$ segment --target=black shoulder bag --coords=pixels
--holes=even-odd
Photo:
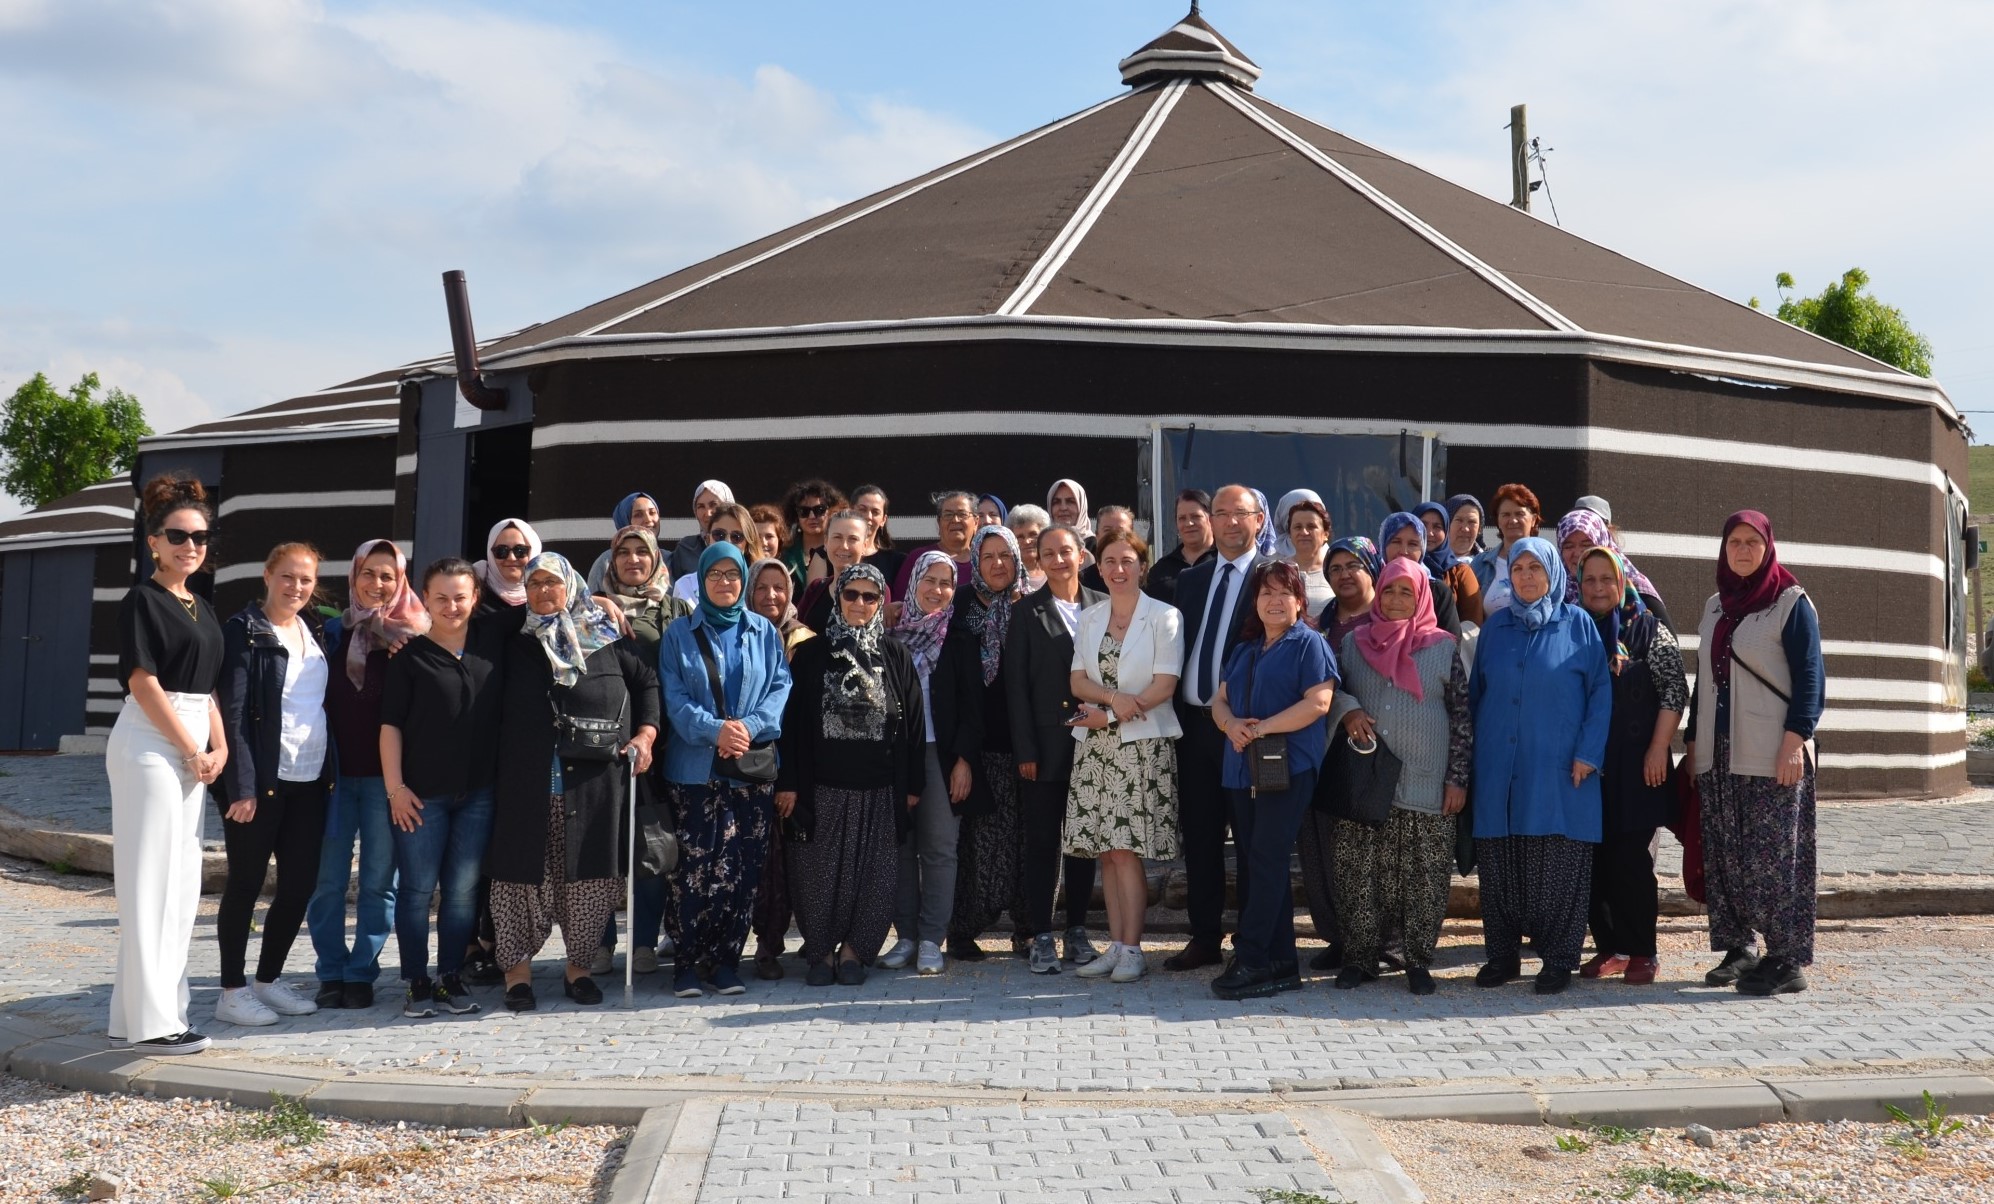
[[[1277,793],[1289,789],[1291,781],[1288,740],[1286,733],[1257,737],[1249,743],[1245,753],[1248,763],[1249,797],[1256,797],[1261,792]],[[1252,707],[1254,674],[1263,649],[1255,648],[1248,666],[1241,706],[1246,709]]]
[[[629,742],[626,720],[629,699],[626,691],[616,716],[610,719],[576,716],[563,711],[551,691],[549,696],[556,736],[555,753],[562,760],[612,762],[618,759],[621,748]]]
[[[711,772],[715,778],[757,785],[773,782],[777,774],[777,762],[774,741],[766,741],[750,745],[749,749],[738,758],[714,757]],[[707,673],[716,711],[724,720],[734,717],[728,714],[723,684],[712,647],[703,626],[695,624],[693,634],[699,646]]]

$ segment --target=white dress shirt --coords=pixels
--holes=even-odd
[[[1219,636],[1214,642],[1210,667],[1214,693],[1221,679],[1226,645],[1225,633],[1230,629],[1231,620],[1243,594],[1247,576],[1258,554],[1257,546],[1250,545],[1238,558],[1227,559],[1221,555],[1216,559],[1207,595],[1201,627],[1197,632],[1185,632],[1187,667],[1182,679],[1181,690],[1186,701],[1195,706],[1210,706],[1210,697],[1198,697],[1196,693],[1199,674],[1197,666],[1188,663],[1203,650],[1204,625],[1219,623]],[[1226,564],[1233,567],[1228,599],[1223,613],[1216,613],[1213,604]]]

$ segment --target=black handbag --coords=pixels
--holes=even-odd
[[[1390,817],[1403,767],[1402,761],[1378,738],[1367,746],[1347,739],[1341,742],[1337,756],[1343,789],[1341,798],[1332,798],[1332,811],[1340,817],[1372,827],[1382,826]]]
[[[615,761],[630,737],[626,727],[628,697],[626,692],[615,718],[609,719],[576,716],[565,713],[550,692],[549,700],[556,735],[555,752],[560,759],[605,762]]]
[[[752,744],[739,758],[714,757],[711,772],[715,778],[757,785],[773,782],[777,775],[777,762],[774,741]],[[725,719],[734,718],[727,713],[723,684],[712,648],[703,627],[694,625],[693,635],[700,648],[714,700],[715,710]]]
[[[633,802],[632,813],[635,828],[633,859],[633,870],[636,875],[649,878],[664,877],[674,872],[679,862],[680,851],[675,822],[669,807],[657,799],[655,787],[648,775],[641,777],[636,774],[633,760],[628,784]]]
[[[1246,752],[1250,797],[1256,797],[1261,792],[1277,793],[1289,789],[1291,784],[1288,736],[1284,733],[1256,738],[1249,742]],[[1260,654],[1260,649],[1253,649],[1245,681],[1243,705],[1250,708],[1253,698],[1253,680]]]

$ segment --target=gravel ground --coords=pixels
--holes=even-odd
[[[108,1174],[121,1180],[118,1201],[197,1201],[252,1196],[259,1201],[453,1201],[558,1202],[606,1198],[608,1181],[619,1165],[629,1130],[606,1127],[570,1127],[557,1129],[449,1130],[424,1126],[372,1124],[312,1117],[282,1107],[268,1112],[237,1109],[215,1102],[57,1091],[10,1077],[0,1077],[0,1200],[79,1200],[92,1174]]]
[[[1525,1201],[1626,1200],[1649,1204],[1690,1199],[1711,1202],[1741,1199],[1804,1201],[1826,1204],[1989,1204],[1994,1201],[1994,1125],[1987,1118],[1966,1117],[1962,1129],[1928,1144],[1914,1139],[1905,1124],[1776,1124],[1716,1133],[1714,1148],[1699,1148],[1680,1129],[1590,1132],[1450,1122],[1371,1122],[1383,1142],[1435,1204],[1485,1204],[1490,1200]],[[1557,1142],[1584,1141],[1584,1149],[1561,1150]]]

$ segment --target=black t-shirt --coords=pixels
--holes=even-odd
[[[150,577],[130,590],[122,601],[119,614],[120,647],[118,667],[120,687],[128,694],[131,675],[136,668],[152,673],[166,692],[209,696],[215,692],[223,660],[222,626],[209,603],[196,595],[192,614],[181,600]]]
[[[498,743],[502,683],[498,672],[508,638],[516,629],[505,621],[475,617],[469,626],[463,656],[457,656],[426,636],[417,636],[389,661],[381,701],[380,724],[398,728],[402,734],[402,774],[404,783],[420,798],[451,796],[492,784]]]

